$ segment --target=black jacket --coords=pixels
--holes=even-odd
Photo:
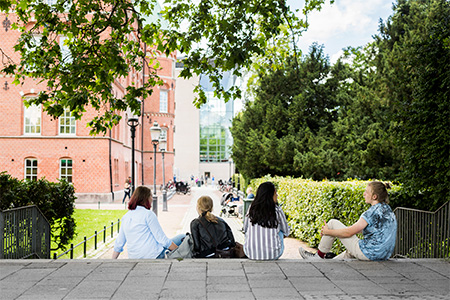
[[[208,222],[204,216],[200,216],[199,218],[193,220],[190,225],[191,232],[194,242],[194,257],[198,258],[205,257],[215,252],[214,243],[210,236],[212,236],[217,244],[217,248],[222,249],[235,246],[235,241],[231,229],[228,225],[222,218],[218,218],[218,223]],[[199,221],[200,217],[202,222],[205,225],[203,226]],[[210,234],[210,235],[209,235],[204,226],[207,228]]]

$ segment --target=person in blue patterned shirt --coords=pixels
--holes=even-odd
[[[338,259],[355,258],[361,260],[368,260],[377,261],[386,260],[390,258],[394,250],[396,240],[397,224],[395,215],[389,205],[389,199],[387,189],[391,187],[387,184],[378,181],[368,182],[367,188],[364,193],[365,202],[371,205],[369,209],[363,213],[358,221],[349,227],[337,220],[333,219],[323,225],[321,231],[322,238],[319,245],[318,252],[314,254],[307,251],[300,247],[299,252],[304,259],[321,259],[330,251],[335,238],[339,238],[347,250],[334,258]],[[363,233],[363,239],[359,239],[356,235],[358,233]]]

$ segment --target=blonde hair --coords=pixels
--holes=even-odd
[[[197,208],[201,215],[204,215],[207,221],[209,222],[218,223],[217,217],[215,216],[211,213],[213,208],[213,200],[208,196],[202,196],[198,199],[197,204]]]
[[[373,181],[368,183],[368,187],[369,185],[372,189],[373,194],[377,195],[377,200],[380,202],[389,203],[389,198],[387,190],[388,189],[392,188],[391,187],[389,183],[385,183],[378,181]]]

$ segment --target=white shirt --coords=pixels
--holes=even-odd
[[[114,245],[114,251],[121,253],[126,242],[127,244],[128,257],[131,259],[153,259],[159,256],[163,250],[171,245],[172,241],[166,236],[161,227],[155,214],[151,210],[147,210],[145,207],[137,206],[135,210],[128,211],[122,218],[119,233]]]

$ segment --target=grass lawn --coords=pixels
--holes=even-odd
[[[101,247],[103,244],[103,231],[105,225],[106,227],[106,240],[111,236],[111,222],[116,223],[128,210],[107,210],[85,209],[76,209],[73,216],[76,223],[76,235],[72,242],[74,246],[83,241],[85,236],[88,239],[95,234],[96,230],[98,234],[97,239],[97,247]],[[83,255],[83,245],[81,245],[74,249],[73,258],[78,258]],[[87,252],[94,249],[94,238],[93,238],[87,242]],[[115,224],[113,228],[113,234],[115,238],[117,235],[117,224]],[[69,259],[71,254],[67,253],[66,255],[60,257],[60,259]],[[58,250],[57,255],[61,254],[64,251]],[[52,248],[56,247],[52,242]],[[51,258],[53,258],[53,251],[51,254]],[[67,250],[71,247],[68,244]]]

